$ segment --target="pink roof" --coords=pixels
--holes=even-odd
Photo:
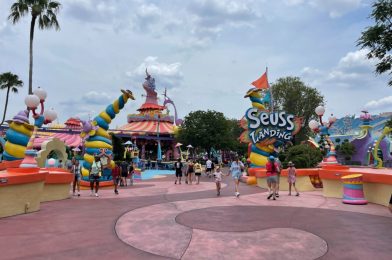
[[[34,147],[38,148],[39,147],[40,148],[43,142],[44,142],[50,138],[57,138],[64,142],[68,147],[77,147],[82,145],[82,140],[79,134],[73,134],[59,133],[55,133],[54,135],[36,138],[34,141]]]

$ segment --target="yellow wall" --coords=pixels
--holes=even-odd
[[[296,184],[295,184],[299,192],[300,191],[311,191],[315,190],[310,180],[309,176],[297,176],[296,179]],[[279,191],[288,191],[289,187],[288,183],[287,176],[281,176],[280,179]],[[262,188],[268,188],[267,182],[267,178],[265,177],[263,178],[257,178],[257,186],[261,187]],[[293,187],[292,190],[294,190]]]
[[[38,182],[0,187],[0,218],[10,216],[32,212],[40,210],[40,201],[44,185],[44,181]]]
[[[67,184],[45,184],[41,198],[41,202],[46,202],[50,201],[61,200],[70,198],[70,185],[69,183]]]
[[[386,206],[389,206],[389,202],[392,192],[392,185],[376,183],[369,183],[365,182],[363,185],[363,189],[365,198],[369,202]],[[343,198],[343,183],[339,180],[332,180],[322,179],[323,185],[323,195],[326,197]]]
[[[389,206],[389,201],[392,194],[392,185],[376,183],[364,183],[364,190],[365,198],[370,202],[383,205],[385,206]]]

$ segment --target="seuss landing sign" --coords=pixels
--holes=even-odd
[[[245,116],[248,122],[248,134],[251,141],[254,144],[261,142],[267,139],[275,139],[285,143],[291,140],[293,135],[293,132],[296,127],[295,122],[295,116],[282,111],[278,112],[271,112],[261,111],[256,108],[251,108],[247,110],[247,111]]]

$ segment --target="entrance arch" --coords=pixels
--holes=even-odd
[[[68,157],[66,151],[66,147],[64,142],[57,138],[50,138],[50,139],[42,143],[41,148],[41,149],[38,153],[36,159],[38,166],[42,168],[45,167],[46,160],[48,156],[51,152],[55,152],[58,160],[62,160],[64,163],[66,162]]]

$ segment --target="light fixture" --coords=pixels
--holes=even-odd
[[[45,90],[40,87],[39,87],[33,91],[33,94],[37,96],[39,97],[37,98],[39,98],[41,102],[45,100],[47,96],[47,94]]]
[[[24,101],[27,107],[31,109],[36,109],[40,103],[40,100],[38,96],[36,95],[28,95],[25,99]]]
[[[318,116],[322,116],[325,112],[325,108],[323,106],[320,106],[316,107],[315,111]]]
[[[308,125],[310,129],[311,128],[313,130],[318,128],[319,127],[319,123],[315,120],[311,120],[311,122],[310,120]]]
[[[57,114],[55,110],[52,107],[52,109],[44,111],[43,116],[44,114],[45,119],[50,122],[52,122],[57,118]]]

